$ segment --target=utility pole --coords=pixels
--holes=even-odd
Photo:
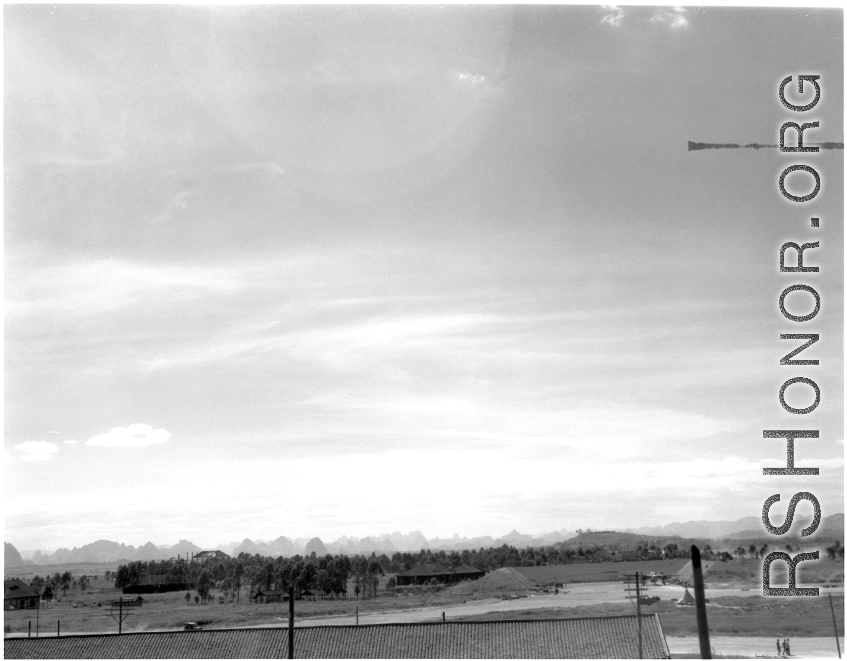
[[[636,596],[636,602],[637,618],[638,630],[639,652],[639,659],[643,659],[643,641],[642,630],[640,594],[640,577],[639,572],[635,572]]]
[[[635,575],[625,575],[627,586],[624,591],[628,593],[628,598],[632,599],[632,592],[636,592],[635,605],[637,620],[639,648],[639,659],[643,659],[643,639],[641,615],[641,605],[640,600],[641,596],[640,573],[636,571]],[[635,582],[635,588],[630,587],[630,581],[634,578]]]
[[[130,601],[124,602],[122,597],[117,601],[111,601],[110,615],[119,625],[119,634],[122,634],[122,622],[131,614],[129,610],[137,605],[137,601]],[[116,606],[118,611],[117,616],[114,612]],[[125,608],[127,612],[124,613]]]
[[[703,659],[712,659],[707,619],[704,584],[701,558],[699,550],[694,544],[691,548],[691,558],[693,575],[698,633],[701,657]]]
[[[833,602],[831,594],[828,594],[829,598],[831,609],[835,633],[835,637],[838,653],[838,658],[841,659],[840,646],[837,625],[837,621],[835,616]]]
[[[294,659],[294,587],[289,585],[289,611],[288,634],[288,659]]]

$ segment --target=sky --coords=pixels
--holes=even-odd
[[[5,235],[4,537],[21,549],[72,547],[105,538],[129,544],[173,544],[184,538],[206,547],[241,539],[359,536],[419,530],[429,537],[634,527],[757,516],[770,494],[784,494],[771,519],[780,523],[793,492],[815,492],[825,516],[843,511],[843,150],[797,155],[765,149],[687,151],[687,142],[776,143],[781,122],[799,120],[779,103],[778,85],[785,76],[818,73],[823,92],[805,141],[843,141],[843,18],[840,10],[566,6],[235,6],[5,5],[4,195]],[[819,466],[820,477],[762,477],[762,467],[786,465],[785,442],[761,438],[763,429],[820,428],[820,439],[797,440],[797,466]],[[801,157],[822,173],[822,192],[810,203],[791,204],[777,191],[778,174]],[[781,317],[779,292],[798,281],[817,287],[822,311],[802,326]],[[779,406],[779,387],[791,376],[813,377],[822,392],[820,406],[800,419]],[[779,273],[779,245],[819,240],[804,261],[820,274]],[[778,334],[812,332],[822,337],[802,358],[820,358],[818,367],[779,366],[792,345]],[[797,406],[811,404],[810,392],[794,384],[785,396]],[[808,301],[793,293],[786,306],[800,315]]]

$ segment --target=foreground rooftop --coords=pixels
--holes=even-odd
[[[526,621],[459,622],[349,626],[297,627],[294,634],[294,658],[360,658],[365,659],[460,658],[638,658],[638,624],[635,616]],[[4,656],[8,659],[38,658],[42,659],[229,658],[288,658],[288,632],[286,628],[263,628],[93,635],[74,635],[44,638],[8,638],[4,640]],[[657,613],[642,616],[644,658],[669,658],[669,652]]]

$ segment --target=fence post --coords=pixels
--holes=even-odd
[[[294,588],[289,586],[289,612],[288,635],[288,659],[294,659]]]

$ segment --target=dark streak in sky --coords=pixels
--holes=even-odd
[[[723,144],[715,143],[704,143],[688,141],[688,151],[692,151],[710,149],[755,149],[778,148],[780,145],[772,144],[763,144],[753,143],[742,145],[735,143],[727,143]],[[818,147],[822,149],[844,149],[844,142],[824,142],[822,143],[810,143],[805,146]]]

